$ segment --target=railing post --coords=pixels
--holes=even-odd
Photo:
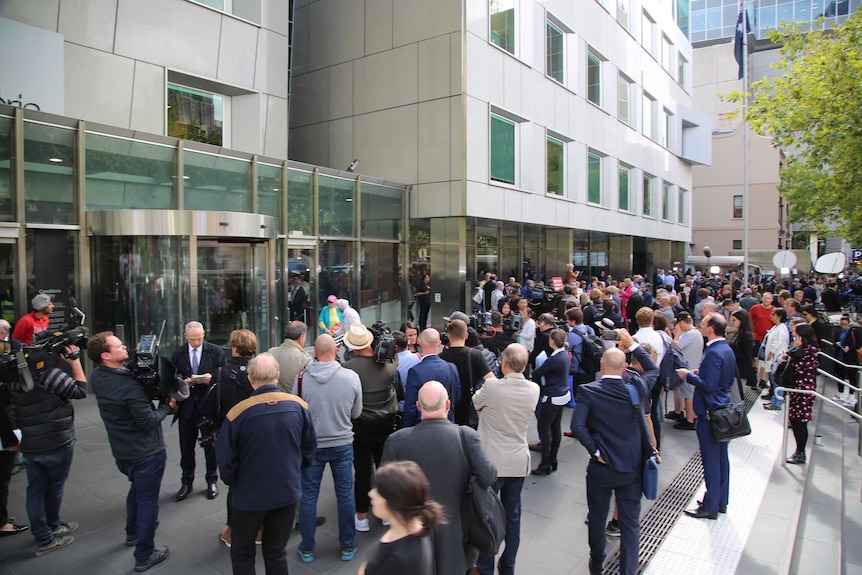
[[[783,417],[782,446],[781,466],[786,467],[787,463],[787,453],[786,449],[787,439],[787,433],[789,418],[789,395],[787,391],[783,391],[782,413]],[[778,394],[778,388],[773,392]]]
[[[857,430],[857,455],[862,457],[862,424],[857,420],[858,429]],[[862,405],[860,405],[860,393],[858,389],[853,393],[856,400],[856,405],[855,407],[856,413],[861,413]],[[858,388],[862,387],[862,370],[858,369],[856,371],[856,387]]]

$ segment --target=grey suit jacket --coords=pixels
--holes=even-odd
[[[476,550],[464,547],[461,514],[461,503],[467,487],[469,477],[459,435],[459,427],[445,419],[425,419],[415,426],[397,431],[388,438],[384,447],[383,462],[409,460],[418,464],[429,480],[431,498],[443,506],[448,523],[435,529],[434,536],[437,575],[461,575],[474,564],[477,554]],[[464,426],[464,441],[472,468],[481,483],[491,485],[496,481],[497,475],[495,466],[486,455],[477,432],[471,428]]]

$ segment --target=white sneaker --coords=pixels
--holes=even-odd
[[[857,402],[855,398],[851,396],[850,396],[842,401],[847,408],[851,409],[855,409]]]
[[[841,402],[845,401],[846,398],[841,395],[843,394],[837,393],[830,399],[833,401],[837,402]]]
[[[366,532],[370,531],[369,520],[367,519],[361,520],[357,517],[355,517],[355,527],[356,531],[362,532]]]
[[[390,526],[390,522],[387,520],[383,519],[382,522],[383,526]]]

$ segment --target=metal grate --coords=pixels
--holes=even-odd
[[[646,567],[658,550],[665,537],[674,525],[703,482],[703,468],[699,450],[698,450],[643,515],[640,522],[639,557],[638,574],[643,573]],[[620,575],[619,545],[618,545],[606,559],[603,570],[603,575]],[[761,391],[745,388],[745,406],[747,412],[758,399]]]

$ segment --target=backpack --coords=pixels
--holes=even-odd
[[[582,337],[582,354],[579,360],[579,373],[594,374],[600,370],[600,362],[605,349],[600,338],[586,326],[584,326],[584,332],[580,331],[577,327],[572,332]]]
[[[681,350],[673,346],[670,338],[662,333],[662,338],[664,346],[664,354],[659,369],[659,377],[658,382],[668,390],[673,390],[681,384],[682,380],[676,373],[677,369],[685,369],[689,368],[687,360]]]

